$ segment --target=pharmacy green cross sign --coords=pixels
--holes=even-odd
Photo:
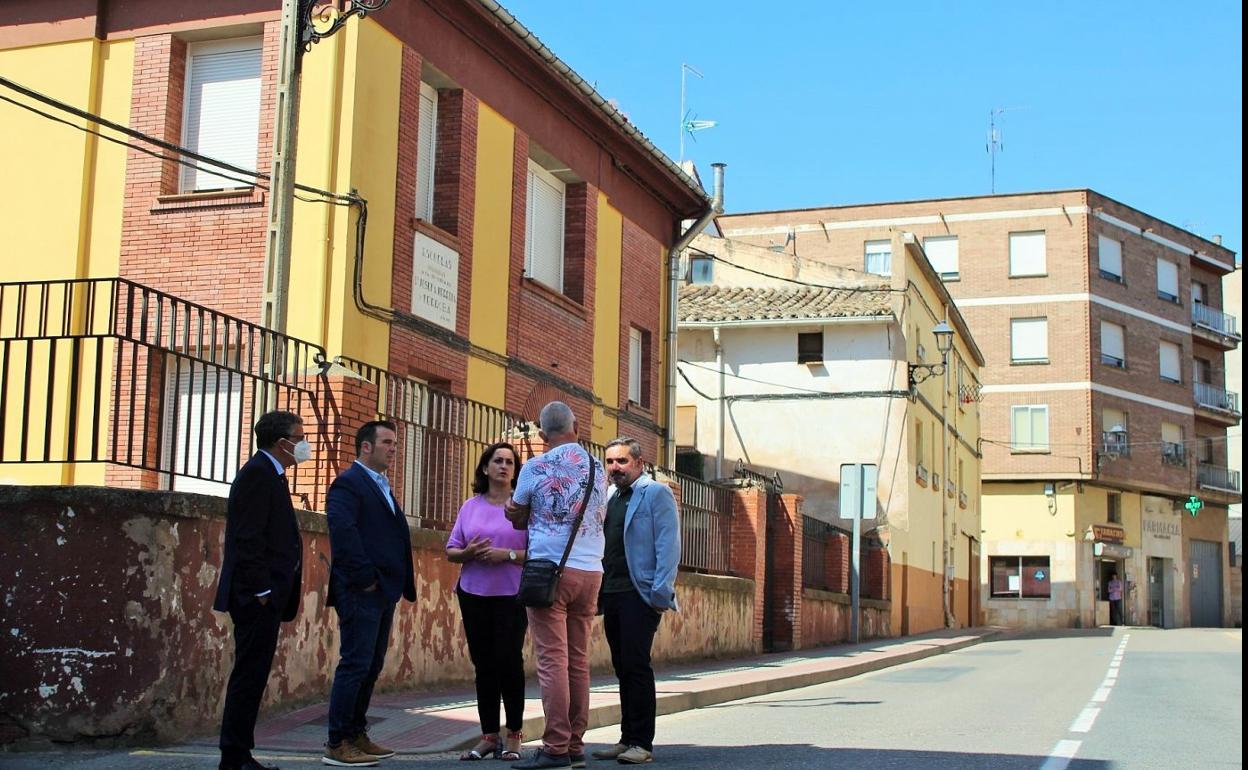
[[[1193,517],[1197,517],[1199,510],[1203,507],[1203,503],[1197,496],[1191,496],[1185,505],[1185,507]]]

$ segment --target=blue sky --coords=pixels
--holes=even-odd
[[[1012,108],[998,118],[1004,149],[997,157],[997,192],[1088,187],[1206,237],[1221,233],[1225,245],[1239,253],[1242,240],[1242,8],[1231,2],[888,3],[710,0],[591,2],[568,0],[504,0],[504,5],[607,98],[613,98],[646,135],[673,158],[678,155],[681,63],[696,65],[706,78],[688,77],[688,106],[697,117],[720,122],[686,143],[686,156],[696,161],[705,180],[711,161],[727,162],[727,211],[741,211],[989,193],[988,116],[993,107]]]

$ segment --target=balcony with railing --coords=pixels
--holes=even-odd
[[[1237,319],[1233,316],[1198,302],[1192,304],[1192,320],[1193,332],[1200,337],[1227,349],[1232,349],[1236,347],[1241,338],[1237,325]]]
[[[1129,457],[1131,453],[1131,448],[1128,439],[1128,432],[1124,430],[1111,430],[1102,432],[1102,445],[1101,450],[1102,454],[1113,457]]]
[[[1221,466],[1205,463],[1199,463],[1197,477],[1199,486],[1204,489],[1228,493],[1238,497],[1241,492],[1241,476],[1240,471]]]
[[[1241,415],[1239,400],[1239,394],[1219,388],[1207,383],[1196,382],[1194,386],[1194,400],[1201,416],[1211,417],[1228,425],[1233,425],[1239,422]]]
[[[1172,442],[1163,442],[1161,446],[1161,457],[1163,464],[1175,466],[1187,466],[1187,461],[1186,448],[1184,444]]]
[[[276,407],[302,416],[314,458],[289,470],[290,491],[304,509],[322,512],[329,483],[353,454],[354,421],[379,417],[396,423],[401,449],[389,473],[394,494],[415,527],[448,531],[463,501],[472,495],[473,466],[484,449],[496,441],[511,441],[521,448],[536,435],[531,419],[437,389],[419,381],[342,356],[329,361],[323,348],[124,279],[106,279],[0,283],[0,476],[14,465],[99,464],[109,486],[226,495],[237,471],[255,451],[252,427],[262,413]],[[681,570],[729,575],[733,498],[732,490],[661,468],[648,468],[653,475],[680,485]]]

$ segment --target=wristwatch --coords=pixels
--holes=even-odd
[[[517,554],[515,550],[508,550],[508,557],[510,561],[515,562],[517,559]]]

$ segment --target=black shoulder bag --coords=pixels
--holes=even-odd
[[[579,532],[594,487],[595,475],[595,465],[592,455],[589,459],[589,476],[585,494],[581,502],[581,508],[576,518],[561,559],[557,564],[549,559],[527,559],[523,565],[517,597],[521,604],[528,607],[547,608],[553,605],[560,578],[576,537]]]

